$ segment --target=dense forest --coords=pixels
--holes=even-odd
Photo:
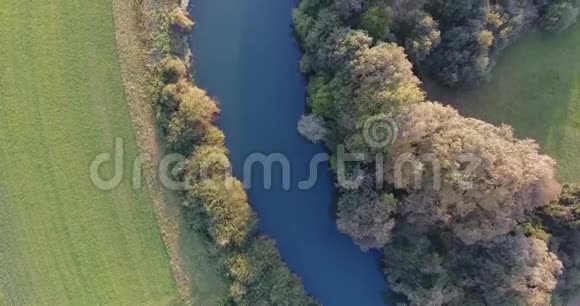
[[[207,95],[205,91],[195,86],[191,80],[190,51],[187,42],[188,35],[194,24],[182,8],[177,8],[163,13],[163,20],[157,37],[158,47],[155,51],[159,59],[156,68],[157,75],[154,90],[154,102],[159,130],[169,151],[181,153],[187,160],[179,165],[174,179],[184,183],[182,194],[189,224],[206,238],[209,248],[221,264],[223,274],[230,282],[228,295],[221,301],[221,305],[316,305],[315,301],[306,293],[299,278],[291,272],[281,258],[273,240],[256,232],[257,217],[252,210],[241,182],[232,176],[230,163],[224,141],[224,133],[214,125],[219,109],[216,102]]]
[[[433,0],[302,0],[293,14],[295,32],[303,52],[300,68],[308,78],[307,101],[310,112],[298,124],[298,131],[313,142],[324,142],[332,155],[331,165],[336,175],[340,194],[337,205],[337,226],[364,250],[378,249],[384,252],[384,271],[392,289],[413,305],[564,305],[580,287],[579,260],[580,243],[578,239],[580,188],[556,180],[553,159],[539,153],[539,146],[531,139],[515,139],[511,126],[495,126],[479,120],[464,117],[451,107],[427,101],[418,76],[428,76],[449,87],[471,87],[487,79],[500,51],[531,27],[540,27],[550,35],[556,35],[574,23],[579,12],[576,0],[492,1]],[[342,165],[341,152],[364,153],[357,161]],[[340,182],[345,170],[353,178],[347,185]],[[372,135],[389,141],[369,141],[369,128]],[[368,124],[379,120],[384,124],[375,128]]]

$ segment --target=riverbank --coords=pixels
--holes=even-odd
[[[263,174],[261,166],[255,165],[251,175],[243,179],[252,179],[252,186],[248,191],[249,201],[260,219],[259,230],[274,239],[285,262],[302,280],[306,290],[324,305],[383,305],[388,287],[383,278],[379,258],[373,254],[362,252],[349,238],[338,231],[332,211],[334,193],[333,180],[327,163],[318,164],[318,180],[313,187],[305,191],[298,188],[299,181],[308,178],[311,159],[324,151],[322,145],[310,144],[296,132],[296,123],[304,112],[305,81],[299,70],[300,52],[291,31],[291,14],[295,1],[248,0],[231,1],[225,0],[193,0],[191,4],[190,14],[196,22],[190,43],[196,60],[195,81],[219,101],[221,112],[219,125],[224,130],[235,176],[242,179],[244,164],[248,157],[255,153],[267,155],[274,153],[282,154],[289,161],[291,177],[289,190],[282,186],[283,173],[277,162],[272,165],[272,188],[264,188],[264,182],[270,183]]]
[[[214,125],[219,112],[218,104],[193,83],[189,61],[191,53],[187,44],[187,36],[193,27],[193,23],[184,9],[174,4],[163,8],[154,19],[158,23],[154,31],[146,31],[154,34],[153,41],[152,59],[155,66],[151,94],[157,128],[165,149],[182,158],[179,169],[172,169],[170,176],[180,180],[179,194],[187,216],[187,224],[197,232],[211,251],[212,258],[217,260],[221,274],[229,285],[226,293],[219,300],[220,304],[232,304],[253,305],[261,303],[271,305],[316,305],[315,301],[305,292],[299,278],[291,272],[279,256],[275,242],[255,230],[257,219],[247,201],[246,193],[241,183],[226,170],[230,168],[223,132]],[[270,276],[273,270],[276,277]]]
[[[182,299],[186,304],[199,305],[214,305],[225,295],[226,285],[219,272],[219,268],[215,258],[210,253],[208,244],[186,223],[181,200],[177,194],[164,188],[157,179],[157,165],[165,154],[155,126],[155,116],[153,112],[151,87],[154,82],[152,62],[150,52],[153,48],[149,39],[155,30],[146,27],[157,24],[156,11],[160,11],[163,7],[155,7],[170,4],[156,1],[146,1],[139,7],[134,1],[113,0],[116,39],[122,75],[133,126],[141,154],[147,157],[143,169],[146,185],[153,200],[158,222],[171,264],[172,271]]]

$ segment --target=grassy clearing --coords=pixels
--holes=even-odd
[[[131,129],[117,59],[110,1],[40,1],[3,0],[0,14],[0,303],[61,305],[66,304],[166,304],[178,300],[177,291],[149,197],[143,190],[133,190],[130,184],[131,163],[137,153],[135,139]],[[89,162],[99,153],[111,152],[115,136],[125,140],[125,177],[121,186],[110,192],[100,191],[90,183],[88,171]]]
[[[425,85],[431,99],[450,103],[459,109],[462,114],[498,124],[505,123],[513,126],[517,136],[533,138],[541,144],[543,151],[558,161],[558,176],[564,181],[580,182],[580,62],[578,58],[580,51],[580,22],[573,27],[560,35],[548,36],[537,31],[525,36],[501,55],[490,81],[471,91],[457,92],[443,89],[427,81]]]

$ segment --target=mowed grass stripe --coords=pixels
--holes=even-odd
[[[0,12],[0,182],[2,197],[0,209],[0,269],[4,274],[0,279],[0,296],[12,304],[104,304],[165,303],[177,298],[165,250],[161,241],[151,203],[145,191],[131,189],[132,162],[137,153],[122,89],[114,43],[111,7],[110,1],[62,0],[34,1],[4,0]],[[121,137],[125,143],[125,177],[121,186],[111,192],[100,191],[90,183],[88,170],[90,161],[101,152],[113,152],[114,137]]]

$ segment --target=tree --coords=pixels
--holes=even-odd
[[[432,16],[425,12],[420,10],[414,10],[406,19],[402,26],[406,28],[406,32],[404,44],[405,44],[405,49],[411,59],[416,63],[422,62],[441,41],[441,34],[438,28],[438,24],[432,17]]]
[[[219,113],[219,109],[214,101],[208,97],[205,91],[193,86],[187,86],[180,95],[180,99],[177,110],[172,115],[167,128],[167,141],[170,147],[183,153],[188,154],[193,148],[197,144],[205,137],[206,133],[212,125],[214,120]]]
[[[187,191],[189,200],[187,204],[193,211],[201,215],[207,225],[206,231],[214,243],[220,247],[225,248],[230,246],[237,247],[241,246],[246,242],[254,228],[257,221],[247,201],[247,197],[242,185],[238,180],[230,176],[226,176],[190,182],[187,187]],[[195,154],[192,159],[197,157]]]
[[[443,23],[446,28],[449,25],[458,26],[456,25],[465,24],[468,20],[477,18],[483,12],[483,8],[486,3],[482,1],[447,0],[429,0],[427,4],[426,10],[432,14],[436,19]]]
[[[403,106],[423,101],[425,93],[419,88],[420,81],[413,73],[411,64],[408,60],[402,48],[392,43],[382,43],[360,53],[358,57],[353,62],[352,80],[354,88],[354,98],[353,96],[355,122],[357,130],[346,139],[346,146],[354,152],[368,152],[367,144],[361,141],[365,124],[368,119],[374,116],[393,113]]]
[[[395,292],[405,295],[412,306],[462,305],[458,303],[464,296],[463,289],[456,285],[450,271],[445,267],[445,260],[452,262],[451,258],[443,258],[441,252],[437,250],[435,245],[424,232],[417,231],[414,225],[402,222],[396,228],[393,241],[385,247],[384,252],[385,275],[389,281],[390,288]]]
[[[186,177],[188,184],[192,186],[204,180],[212,179],[219,180],[224,180],[229,176],[231,176],[231,165],[225,147],[221,146],[214,146],[205,144],[197,147],[193,153],[192,157],[187,161],[186,168]]]
[[[333,119],[336,115],[336,111],[334,103],[334,95],[331,87],[328,80],[324,77],[312,77],[308,83],[307,90],[307,103],[311,110],[313,114],[321,118],[328,119]]]
[[[313,306],[318,304],[307,295],[298,277],[289,270],[287,266],[283,263],[273,241],[264,236],[259,236],[251,241],[244,253],[235,255],[228,259],[229,273],[235,281],[230,289],[230,293],[236,305],[282,305]]]
[[[413,305],[429,305],[433,306],[448,305],[532,305],[542,306],[548,305],[551,293],[554,289],[562,269],[562,264],[553,253],[549,252],[546,242],[518,234],[503,236],[490,243],[466,246],[451,235],[435,228],[425,231],[412,224],[401,223],[396,228],[393,242],[385,247],[385,271],[393,290],[405,295]]]
[[[377,40],[384,40],[390,32],[390,26],[393,20],[393,12],[391,8],[387,6],[372,6],[365,11],[362,15],[360,19],[359,28],[367,31],[370,35],[372,37]]]
[[[518,220],[522,221],[526,214],[558,198],[559,186],[554,177],[554,161],[549,157],[538,153],[538,145],[531,140],[518,140],[513,137],[512,129],[507,126],[497,127],[479,120],[461,117],[456,110],[436,103],[427,102],[410,106],[399,118],[399,136],[394,144],[386,167],[387,175],[396,186],[409,192],[401,210],[412,223],[432,225],[441,224],[450,230],[466,244],[472,244],[482,241],[490,241],[513,230]],[[423,184],[417,186],[417,180]]]
[[[466,300],[477,302],[488,305],[535,305],[540,306],[549,305],[551,294],[557,283],[557,278],[562,270],[562,265],[555,254],[549,252],[546,243],[540,240],[519,235],[509,235],[501,238],[491,244],[469,248],[463,248],[457,247],[451,254],[452,261],[457,267],[454,273],[459,279],[459,286],[471,289],[466,291]],[[471,271],[470,275],[462,277],[458,272],[462,270]]]
[[[359,53],[369,48],[372,44],[372,38],[368,36],[365,32],[358,30],[353,30],[349,28],[341,28],[343,27],[331,31],[325,41],[321,43],[317,50],[311,57],[312,62],[310,65],[315,71],[320,72],[334,73],[342,67],[349,64]]]
[[[328,133],[323,120],[311,114],[312,115],[303,115],[298,123],[298,132],[303,136],[309,140],[314,143],[318,143],[324,140]]]
[[[338,205],[337,224],[340,231],[350,236],[363,251],[373,248],[381,248],[390,242],[391,232],[395,224],[392,214],[396,211],[397,205],[397,200],[390,194],[384,195],[383,198],[375,191],[367,187],[363,187],[362,190],[350,191],[346,191],[342,193],[338,201]]]
[[[162,81],[166,84],[171,83],[175,83],[179,80],[187,76],[188,70],[187,64],[182,60],[176,57],[171,56],[167,56],[161,60],[157,67]]]
[[[321,47],[326,41],[329,35],[336,29],[340,27],[340,20],[335,13],[327,9],[322,9],[318,14],[318,18],[314,21],[307,33],[303,36],[304,46],[310,53],[315,54]]]
[[[333,7],[338,13],[342,18],[347,20],[351,18],[360,14],[363,8],[364,0],[334,0],[333,3]]]
[[[559,33],[565,30],[569,27],[576,22],[578,16],[579,8],[573,4],[567,1],[563,1],[563,2],[551,4],[540,22],[543,28],[550,32]]]
[[[564,305],[568,305],[571,299],[576,297],[580,286],[580,187],[576,185],[564,184],[560,200],[542,208],[538,211],[536,217],[538,221],[537,227],[549,233],[550,241],[550,249],[557,254],[564,264],[565,271],[558,284],[556,291],[554,302],[555,306]]]
[[[408,61],[403,49],[392,43],[382,43],[360,53],[360,56],[353,62],[353,81],[356,87],[355,92],[355,103],[357,107],[357,114],[358,118],[385,113],[389,113],[398,107],[422,101],[424,98],[424,93],[419,87],[420,81],[413,73],[412,68],[412,64]]]
[[[428,58],[426,64],[431,74],[446,85],[451,87],[466,86],[472,86],[476,85],[487,77],[494,63],[490,60],[490,49],[493,37],[490,36],[490,32],[485,30],[480,22],[473,21],[471,25],[453,27],[443,32],[441,42],[438,48],[435,49]]]

